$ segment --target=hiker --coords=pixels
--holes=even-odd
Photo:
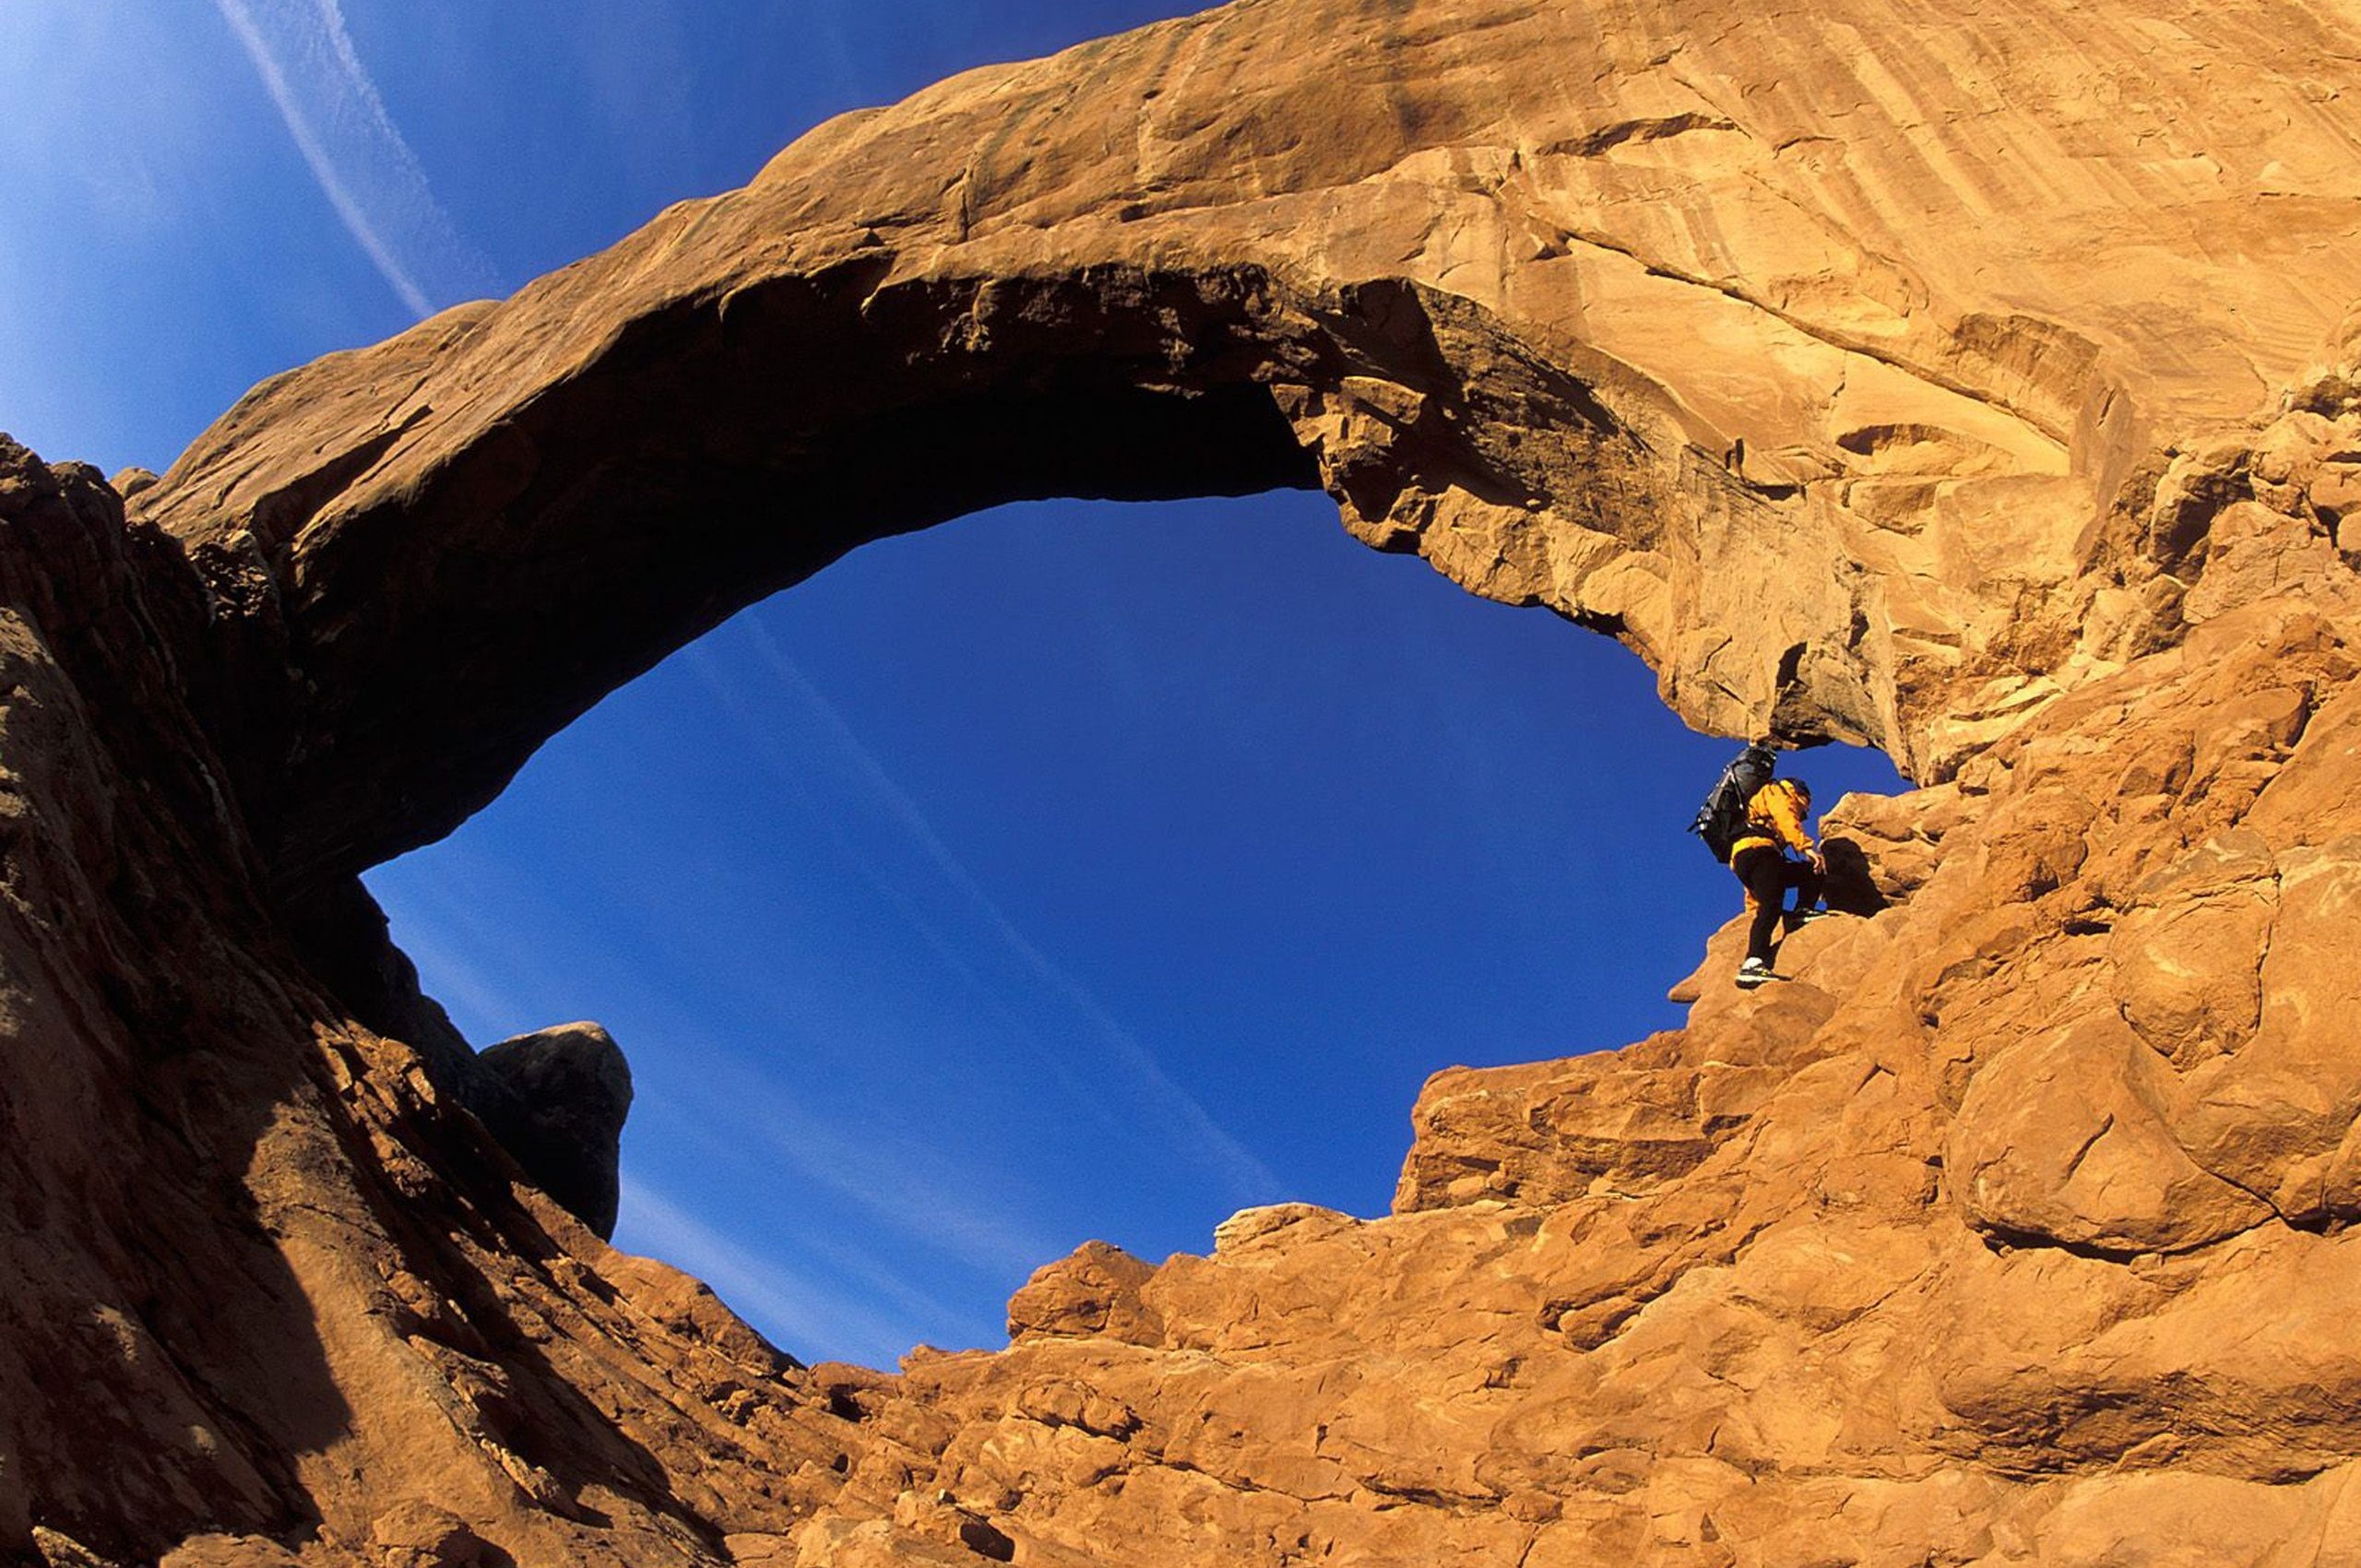
[[[1784,919],[1789,931],[1827,912],[1819,905],[1826,869],[1824,857],[1804,826],[1811,799],[1809,786],[1795,778],[1774,778],[1756,790],[1747,801],[1743,825],[1730,848],[1729,865],[1746,889],[1746,906],[1752,913],[1747,954],[1736,980],[1741,988],[1753,989],[1770,980],[1774,934]],[[1786,891],[1794,888],[1797,897],[1793,911],[1786,909]]]

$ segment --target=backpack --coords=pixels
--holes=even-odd
[[[1689,831],[1701,836],[1718,861],[1727,864],[1734,844],[1745,832],[1747,806],[1755,793],[1771,781],[1775,766],[1775,754],[1763,746],[1750,744],[1728,764],[1696,814]]]

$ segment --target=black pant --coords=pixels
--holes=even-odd
[[[1793,888],[1797,891],[1797,911],[1809,909],[1819,901],[1823,878],[1809,861],[1790,861],[1777,848],[1759,845],[1741,850],[1732,858],[1731,866],[1756,903],[1749,935],[1748,957],[1771,961],[1774,935],[1785,911],[1786,889]]]

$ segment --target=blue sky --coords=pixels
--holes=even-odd
[[[1235,1207],[1292,1198],[1382,1213],[1419,1082],[1441,1065],[1523,1061],[1619,1044],[1680,1020],[1661,997],[1738,901],[1736,885],[1681,829],[1731,745],[1684,731],[1631,655],[1549,616],[1476,601],[1413,563],[1354,545],[1318,495],[1133,507],[1063,503],[1006,508],[868,548],[687,648],[549,744],[504,798],[454,836],[370,877],[433,992],[477,1043],[579,1016],[605,1022],[631,1054],[638,1084],[618,1243],[688,1266],[796,1354],[888,1363],[911,1343],[997,1344],[1004,1299],[1032,1267],[1097,1236],[1152,1257],[1199,1250]],[[255,379],[466,298],[502,292],[623,234],[670,201],[733,186],[809,125],[984,61],[1028,56],[1185,8],[1145,4],[657,3],[653,0],[17,0],[0,90],[0,426],[52,457],[160,468]],[[1795,764],[1821,795],[1895,784],[1881,758],[1822,749]]]

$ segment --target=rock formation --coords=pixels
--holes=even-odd
[[[627,1063],[617,1044],[599,1024],[585,1021],[551,1028],[502,1041],[484,1050],[477,1059],[507,1093],[488,1111],[478,1110],[478,1117],[548,1195],[604,1238],[613,1235],[620,1198],[618,1169],[621,1134],[635,1093]]]
[[[52,1563],[2340,1563],[2361,1561],[2361,1354],[2343,1327],[2361,1261],[2361,331],[2346,321],[2361,272],[2361,18],[2304,0],[1726,8],[1691,0],[1249,0],[1034,64],[989,69],[814,131],[739,193],[677,208],[600,257],[258,386],[163,476],[100,477],[0,446],[0,1009],[12,1066],[0,1104],[0,1555]],[[1206,1255],[1151,1264],[1097,1246],[1046,1266],[1014,1301],[1006,1352],[912,1355],[898,1372],[794,1364],[676,1271],[615,1253],[544,1192],[567,1183],[484,1096],[515,1092],[424,998],[352,879],[463,820],[557,727],[696,631],[868,540],[1019,496],[1198,493],[1321,484],[1358,538],[1621,638],[1700,727],[1876,741],[1926,787],[1837,812],[1875,911],[1798,932],[1762,993],[1697,984],[1690,1027],[1604,1055],[1437,1077],[1421,1097],[1394,1215],[1368,1222],[1298,1205],[1237,1216]]]

